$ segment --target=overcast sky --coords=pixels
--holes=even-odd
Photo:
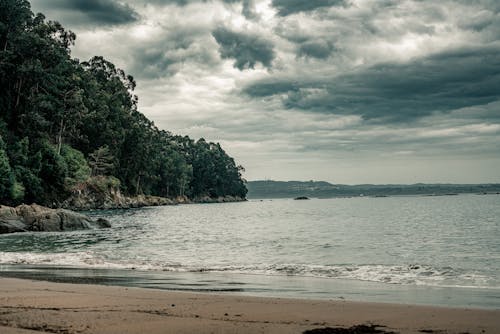
[[[42,12],[50,19],[59,21],[78,35],[72,54],[83,61],[100,54],[136,78],[140,110],[160,128],[179,134],[220,142],[229,154],[246,168],[245,177],[249,180],[265,179],[286,180],[326,180],[337,184],[445,182],[463,183],[500,182],[500,1],[496,0],[307,0],[32,0],[33,11]]]

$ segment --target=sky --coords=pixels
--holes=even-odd
[[[78,35],[71,55],[84,61],[95,55],[103,56],[136,78],[140,110],[160,128],[174,133],[217,142],[246,169],[244,176],[247,180],[320,180],[348,184],[373,183],[500,183],[500,1],[494,0],[308,0],[31,0],[33,12],[43,12],[48,19],[58,21]]]

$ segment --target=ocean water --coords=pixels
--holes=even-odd
[[[313,199],[305,202],[286,199],[256,200],[240,203],[185,205],[90,213],[110,220],[113,227],[109,229],[60,233],[36,233],[0,235],[0,275],[55,280],[125,285],[178,290],[211,291],[259,295],[332,299],[344,299],[443,305],[500,308],[500,195],[461,195],[432,197],[416,196],[372,198]]]

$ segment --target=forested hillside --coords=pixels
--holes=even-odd
[[[377,185],[371,184],[351,185],[333,184],[322,181],[282,181],[263,180],[259,181],[248,181],[248,198],[292,198],[300,196],[304,196],[322,198],[327,198],[361,196],[391,196],[414,195],[443,195],[473,193],[478,194],[498,194],[500,191],[500,184],[424,184],[422,183],[409,185],[393,184],[385,184]]]
[[[216,197],[227,195],[245,197],[247,189],[240,173],[242,169],[218,144],[175,135],[159,129],[138,110],[138,98],[133,93],[136,84],[133,78],[100,56],[84,62],[72,58],[69,51],[77,36],[56,22],[47,21],[42,14],[33,15],[29,2],[24,0],[0,0],[0,203],[10,204],[38,202],[44,204],[57,205],[79,188],[93,186],[97,188],[118,187],[127,195],[148,194],[166,197],[185,196],[192,198],[204,196]]]

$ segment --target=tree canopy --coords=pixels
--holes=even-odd
[[[46,20],[43,14],[32,14],[28,0],[0,0],[0,203],[38,202],[44,204],[59,203],[67,197],[74,187],[94,177],[108,176],[118,180],[122,191],[127,195],[147,194],[169,197],[182,195],[194,198],[204,196],[216,197],[229,195],[245,197],[247,190],[241,175],[242,168],[218,144],[174,135],[158,128],[138,110],[138,97],[133,93],[136,84],[133,78],[102,57],[97,56],[84,63],[72,58],[69,51],[76,39],[75,34],[56,22]]]

